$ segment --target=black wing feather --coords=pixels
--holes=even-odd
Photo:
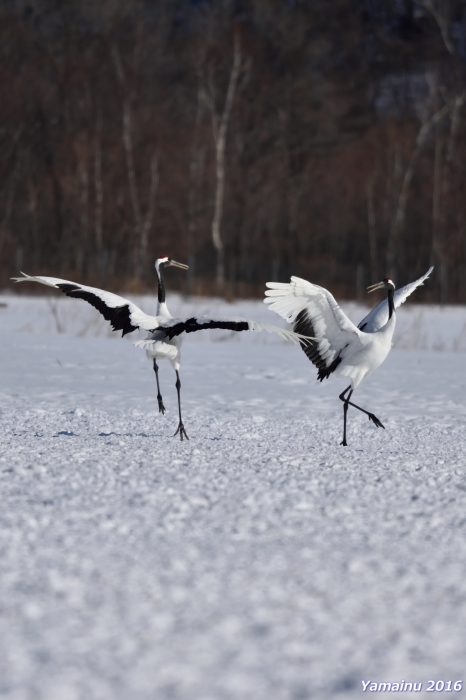
[[[325,361],[320,354],[318,350],[318,343],[310,339],[307,343],[300,342],[301,346],[305,354],[318,369],[318,380],[322,381],[333,373],[342,360],[339,354],[328,367]],[[311,319],[306,310],[302,310],[297,317],[293,329],[295,332],[310,337],[316,336]]]
[[[169,339],[179,335],[184,332],[190,333],[208,329],[227,329],[235,331],[245,331],[249,330],[249,326],[247,322],[243,321],[223,320],[212,320],[200,323],[197,318],[193,317],[165,328],[162,325],[158,330],[162,331]]]
[[[81,289],[79,286],[67,283],[68,284],[57,284],[56,287],[69,297],[78,298],[85,300],[100,312],[106,320],[110,321],[113,331],[122,330],[122,336],[136,330],[138,326],[133,326],[130,319],[130,313],[129,306],[125,305],[114,308],[108,307],[101,298],[91,292]]]

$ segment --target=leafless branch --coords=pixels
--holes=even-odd
[[[450,4],[448,0],[427,0],[414,0],[417,4],[427,10],[433,17],[439,28],[445,47],[452,56],[455,52],[455,48],[451,38],[448,25]]]
[[[410,186],[415,172],[415,166],[424,145],[433,127],[446,117],[453,107],[451,103],[445,105],[422,124],[418,132],[414,148],[404,174],[399,194],[395,215],[392,220],[387,247],[387,261],[388,271],[390,275],[395,276],[394,270],[397,246],[400,233],[404,222]]]
[[[102,172],[102,110],[99,105],[97,115],[95,133],[94,171],[95,203],[95,231],[96,247],[99,254],[101,253],[103,246],[103,195]]]

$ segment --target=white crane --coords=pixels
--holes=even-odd
[[[173,318],[167,309],[164,279],[164,269],[172,266],[187,270],[188,266],[164,256],[156,260],[155,265],[158,281],[158,300],[156,316],[151,316],[146,314],[129,300],[107,291],[56,278],[43,276],[31,276],[21,273],[24,277],[12,278],[17,282],[36,282],[58,289],[68,296],[83,299],[96,308],[111,324],[114,331],[121,330],[123,336],[139,328],[149,332],[147,339],[134,342],[135,346],[145,348],[147,357],[152,360],[157,384],[157,396],[159,411],[164,415],[165,409],[160,389],[157,360],[168,359],[175,370],[178,401],[179,422],[174,437],[179,433],[181,441],[185,437],[189,439],[183,424],[181,412],[180,389],[181,385],[179,376],[181,352],[181,346],[184,334],[212,328],[228,329],[234,331],[266,331],[276,333],[283,339],[297,343],[308,340],[303,336],[276,326],[256,322],[237,317],[219,317],[201,316],[186,318]]]
[[[395,308],[399,307],[406,299],[431,274],[432,266],[423,277],[395,292],[395,284],[388,278],[367,288],[370,293],[384,287],[387,291],[387,299],[378,304],[356,327],[343,312],[332,295],[326,289],[296,277],[291,277],[291,283],[268,282],[265,301],[269,308],[293,324],[293,331],[313,339],[302,345],[305,354],[318,369],[318,378],[320,382],[332,374],[348,377],[352,383],[338,396],[343,403],[344,427],[341,445],[347,446],[346,433],[348,405],[352,406],[363,412],[378,427],[385,428],[376,416],[350,401],[353,392],[364,379],[382,364],[391,349],[396,320]]]

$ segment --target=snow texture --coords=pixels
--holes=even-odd
[[[317,700],[361,698],[362,680],[423,682],[423,699],[428,679],[466,679],[466,372],[463,352],[394,349],[384,364],[355,392],[354,401],[376,413],[387,429],[376,429],[363,414],[349,408],[348,448],[341,448],[342,409],[337,397],[346,384],[342,378],[316,383],[316,371],[299,348],[263,334],[196,334],[185,339],[181,370],[183,417],[190,442],[172,438],[177,422],[175,375],[169,363],[160,363],[161,387],[167,414],[157,413],[155,378],[149,362],[127,339],[115,342],[86,324],[86,304],[64,298],[58,310],[67,332],[61,334],[45,299],[1,297],[8,306],[0,310],[1,345],[0,426],[0,697],[12,700]],[[404,318],[420,318],[418,334],[459,351],[466,317],[465,309],[406,309]],[[205,301],[180,310],[238,314],[268,322],[272,314],[261,315],[261,302],[213,309]],[[348,305],[356,322],[365,310]],[[80,309],[69,319],[64,310]],[[398,335],[400,348],[408,336]]]

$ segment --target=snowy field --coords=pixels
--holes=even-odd
[[[387,427],[378,430],[357,411],[349,411],[348,449],[340,447],[343,411],[337,397],[346,382],[332,378],[318,385],[315,370],[300,349],[265,334],[206,332],[185,339],[181,371],[183,415],[189,443],[172,438],[177,422],[175,375],[168,362],[161,365],[161,383],[167,414],[158,415],[154,374],[143,352],[132,347],[136,333],[122,341],[108,337],[105,321],[83,301],[0,296],[1,363],[0,406],[0,697],[12,700],[317,700],[365,698],[361,681],[423,683],[417,698],[446,696],[426,691],[428,680],[466,680],[466,308],[406,307],[400,312],[395,348],[384,365],[356,391],[357,403],[372,410]],[[214,311],[281,323],[261,302],[184,301],[174,296],[169,303],[173,314]],[[365,311],[353,303],[344,309],[357,321]],[[155,310],[154,299],[138,300],[147,312]]]

